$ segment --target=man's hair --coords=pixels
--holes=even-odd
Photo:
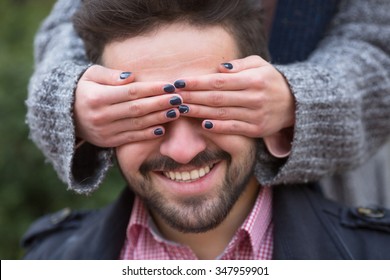
[[[251,55],[259,55],[265,59],[268,59],[267,43],[265,38],[264,25],[262,19],[263,14],[259,0],[83,0],[80,8],[73,18],[75,28],[83,40],[89,59],[95,63],[99,61],[103,52],[105,45],[114,41],[119,41],[153,31],[164,25],[183,22],[200,28],[211,26],[220,26],[232,34],[238,46],[242,58]]]

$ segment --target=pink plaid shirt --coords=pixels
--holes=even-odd
[[[161,236],[144,205],[140,199],[136,198],[134,202],[133,208],[126,234],[126,239],[119,258],[123,260],[147,259],[152,260],[196,260],[197,258],[191,249],[187,246],[170,241]],[[272,207],[272,193],[271,189],[267,187],[263,187],[260,192],[253,208],[250,214],[236,233],[222,254],[218,259],[225,260],[232,260],[237,259],[241,260],[254,259],[268,260],[272,258],[273,240]]]

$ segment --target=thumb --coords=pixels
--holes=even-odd
[[[230,61],[220,64],[219,69],[220,72],[225,73],[236,73],[245,70],[259,67],[264,66],[269,64],[268,62],[259,56],[252,55],[241,59],[238,59]]]
[[[104,85],[109,85],[114,86],[119,85],[123,85],[134,81],[134,77],[133,73],[125,71],[111,69],[98,65],[93,65],[88,68],[82,76],[80,80],[84,80],[93,82]]]

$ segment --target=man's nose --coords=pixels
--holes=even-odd
[[[206,149],[206,142],[204,137],[202,133],[202,129],[200,124],[196,120],[192,120],[183,117],[168,124],[166,128],[166,133],[164,137],[163,141],[160,147],[160,152],[161,154],[169,157],[177,162],[182,164],[186,164],[190,162],[195,156]]]

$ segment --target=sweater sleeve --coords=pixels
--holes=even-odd
[[[260,182],[267,185],[311,181],[317,180],[324,176],[352,169],[360,165],[376,152],[387,140],[390,132],[390,56],[390,13],[390,1],[384,0],[368,1],[362,0],[342,1],[339,11],[333,20],[328,33],[307,61],[286,65],[277,65],[278,70],[286,77],[296,101],[296,121],[291,153],[287,159],[274,159],[266,151],[264,145],[260,143],[259,159],[256,169],[256,174]]]
[[[73,119],[73,112],[74,94],[79,78],[89,66],[82,41],[75,33],[71,19],[80,4],[80,0],[58,0],[49,16],[45,19],[36,35],[34,44],[35,68],[28,87],[27,110],[27,123],[30,129],[30,137],[53,166],[61,180],[65,182],[69,188],[81,193],[87,193],[97,188],[109,168],[112,149],[101,149],[86,143],[75,152],[75,129]]]

